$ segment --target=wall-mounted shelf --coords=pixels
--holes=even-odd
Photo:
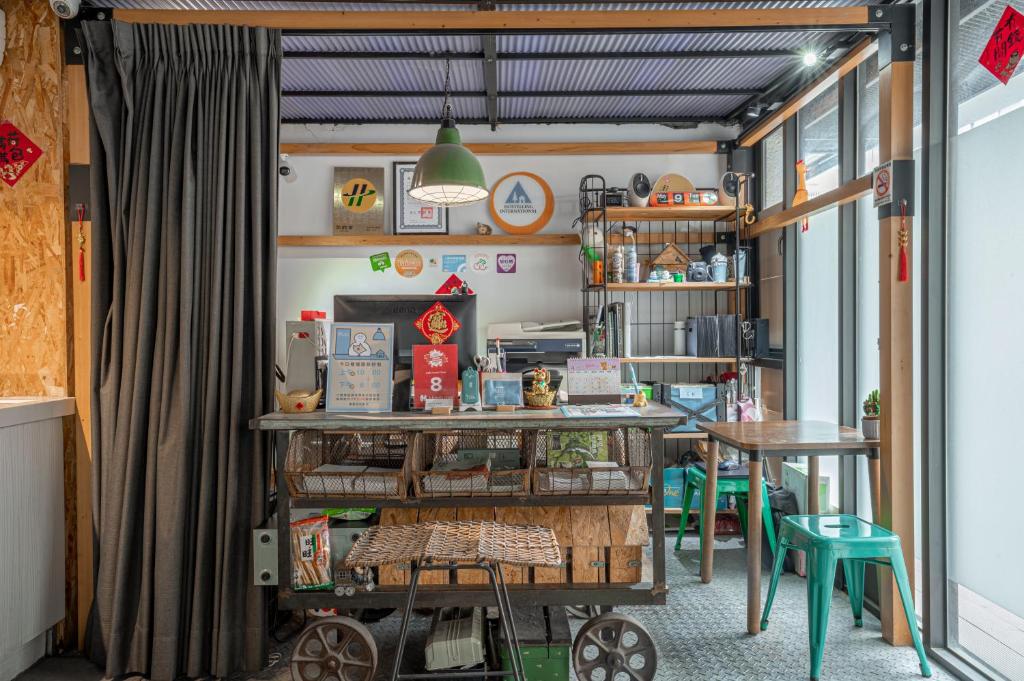
[[[609,283],[604,285],[608,291],[631,291],[642,292],[665,291],[685,291],[690,290],[703,292],[708,291],[736,291],[736,281],[728,282],[678,282],[650,283],[646,282],[634,283]],[[741,288],[746,288],[750,286],[749,280],[745,280],[739,283]],[[599,290],[601,286],[590,286],[590,290]]]
[[[378,246],[401,247],[437,245],[442,246],[497,246],[520,245],[551,246],[578,246],[580,242],[577,234],[568,233],[564,234],[543,234],[521,235],[496,234],[488,235],[465,234],[445,235],[279,235],[278,246],[287,247],[345,247]]]
[[[727,206],[680,206],[678,207],[610,207],[605,210],[609,222],[628,221],[732,221],[735,217],[735,207]],[[600,218],[601,210],[592,208],[587,214],[587,220],[596,220]]]
[[[620,358],[620,363],[629,364],[629,363],[646,364],[708,364],[712,363],[721,364],[737,364],[737,358],[733,357],[702,357],[680,356],[649,356],[647,357],[626,357]]]

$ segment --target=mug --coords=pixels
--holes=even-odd
[[[720,260],[713,263],[707,267],[708,275],[708,280],[718,283],[722,283],[727,281],[728,271],[728,263]]]

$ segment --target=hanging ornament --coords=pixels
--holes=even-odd
[[[898,282],[907,282],[909,279],[909,266],[907,248],[909,241],[909,231],[907,225],[907,203],[906,199],[900,199],[900,228],[898,234],[899,255],[898,266]]]
[[[85,204],[77,204],[76,208],[79,226],[77,238],[78,246],[78,277],[80,282],[85,282],[85,251],[84,247],[85,243],[84,226]]]
[[[797,186],[791,204],[793,208],[806,202],[809,197],[806,185],[806,166],[803,160],[799,160],[796,164],[797,182]],[[809,228],[809,219],[805,216],[801,221],[801,232],[807,232]]]

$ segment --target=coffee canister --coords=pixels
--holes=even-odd
[[[687,334],[685,321],[677,321],[673,323],[673,354],[679,356],[683,356],[687,354],[686,343]]]

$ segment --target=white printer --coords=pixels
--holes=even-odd
[[[579,321],[560,321],[556,322],[513,322],[489,324],[487,328],[487,350],[489,354],[497,351],[497,342],[500,338],[500,348],[505,353],[506,371],[513,373],[528,372],[542,365],[552,373],[552,387],[559,391],[559,398],[565,401],[564,390],[560,389],[561,378],[565,375],[568,358],[585,357],[586,335]],[[527,388],[531,381],[527,378]]]

